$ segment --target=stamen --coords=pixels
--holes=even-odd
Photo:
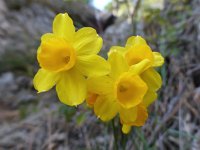
[[[119,90],[120,92],[124,92],[128,90],[127,89],[125,86],[121,85],[120,84]]]
[[[70,60],[70,56],[66,56],[65,60],[67,64]]]

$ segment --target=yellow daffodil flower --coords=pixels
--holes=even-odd
[[[139,62],[145,59],[148,59],[150,62],[148,67],[157,67],[162,66],[164,62],[164,58],[162,56],[159,52],[152,52],[151,48],[150,48],[145,40],[140,36],[133,36],[129,37],[126,43],[125,47],[116,46],[112,46],[110,50],[110,52],[118,50],[116,51],[118,51],[124,55],[129,65],[137,64]]]
[[[162,66],[164,62],[164,58],[162,56],[159,52],[152,52],[151,48],[150,48],[145,40],[140,36],[133,36],[129,38],[128,39],[125,46],[126,47],[115,46],[111,47],[110,52],[115,51],[117,51],[121,53],[125,58],[130,67],[131,66],[133,67],[131,68],[137,67],[138,62],[143,64],[143,70],[142,68],[140,73],[139,73],[141,77],[145,82],[148,86],[148,90],[144,98],[145,99],[144,104],[147,108],[157,97],[157,95],[156,91],[161,87],[162,81],[162,80],[159,74],[154,68],[157,67]]]
[[[147,44],[143,38],[139,36],[133,36],[128,39],[125,47],[121,47],[117,46],[112,47],[110,51],[108,60],[111,65],[111,71],[108,76],[104,76],[92,78],[88,78],[88,89],[89,93],[88,95],[87,102],[89,106],[94,108],[95,113],[101,120],[106,121],[112,119],[118,112],[122,125],[122,129],[123,133],[129,133],[131,126],[143,126],[148,117],[147,108],[157,97],[156,91],[161,87],[162,81],[160,76],[154,68],[160,66],[164,63],[164,59],[159,52],[152,52],[151,48]]]
[[[49,90],[56,85],[56,89],[58,97],[63,103],[71,106],[75,106],[81,104],[85,100],[87,92],[86,87],[86,77],[98,76],[107,74],[110,70],[110,67],[106,60],[96,54],[101,50],[102,44],[102,38],[96,33],[95,29],[88,27],[83,28],[77,31],[76,31],[71,18],[70,18],[67,13],[64,14],[59,14],[54,18],[53,25],[53,33],[48,33],[44,34],[41,38],[41,43],[38,49],[37,53],[37,57],[40,67],[41,67],[35,76],[33,81],[35,89],[39,92],[44,92]]]
[[[120,120],[123,125],[122,132],[127,133],[130,126],[142,126],[145,122],[148,116],[147,109],[144,102],[146,100],[145,96],[148,90],[148,86],[145,82],[139,75],[144,69],[146,65],[142,61],[137,64],[130,67],[127,62],[121,53],[117,51],[113,51],[109,53],[108,61],[111,65],[111,72],[107,75],[95,77],[91,77],[87,79],[88,93],[88,97],[86,101],[90,107],[93,107],[95,113],[101,120],[106,121],[110,120],[118,114],[119,114]]]
[[[147,84],[148,88],[148,90],[144,97],[142,104],[143,102],[143,104],[146,108],[157,99],[157,90],[161,87],[162,81],[162,80],[159,74],[154,68],[157,67],[162,66],[164,62],[164,59],[160,53],[156,52],[152,52],[151,48],[150,48],[145,40],[140,36],[133,36],[129,38],[128,39],[125,46],[126,47],[115,46],[111,47],[110,52],[115,51],[117,51],[121,53],[125,58],[127,62],[131,68],[137,68],[139,62],[140,65],[143,64],[143,69],[141,69],[140,75],[143,81]],[[140,116],[142,117],[135,119],[139,121],[135,121],[138,122],[132,125],[136,126],[142,126],[147,118],[148,117],[148,113],[144,111],[145,108],[140,107],[142,111],[138,112],[139,114],[143,114]],[[124,133],[128,133],[132,126],[125,123],[123,123],[122,130]]]

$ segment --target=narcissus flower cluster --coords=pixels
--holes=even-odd
[[[119,114],[120,119],[122,126],[122,130],[125,134],[129,132],[132,126],[143,126],[148,117],[147,107],[157,98],[157,91],[161,86],[162,81],[160,75],[154,68],[160,66],[164,63],[163,57],[157,52],[152,52],[151,48],[147,44],[143,38],[139,36],[133,36],[128,39],[125,47],[113,46],[110,50],[108,54],[108,61],[111,66],[111,72],[107,75],[95,77],[89,77],[87,81],[87,85],[89,93],[87,100],[88,105],[92,107],[95,113],[101,120],[106,121],[110,120]]]
[[[123,133],[128,133],[132,126],[143,126],[148,117],[148,113],[147,110],[148,106],[154,102],[157,97],[157,90],[161,87],[162,81],[160,75],[155,69],[163,64],[164,60],[160,53],[156,52],[153,52],[144,39],[139,36],[132,36],[127,41],[125,47],[112,46],[108,54],[108,61],[97,55],[102,47],[102,39],[93,28],[86,27],[76,31],[71,18],[66,14],[58,14],[53,21],[53,33],[47,33],[42,36],[40,45],[37,52],[37,57],[40,67],[41,67],[35,76],[33,81],[35,89],[39,92],[45,92],[56,86],[57,95],[62,103],[72,106],[76,106],[83,103],[85,99],[87,103],[93,110],[97,117],[104,121],[108,121],[119,115]]]

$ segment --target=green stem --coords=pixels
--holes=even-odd
[[[115,125],[115,121],[113,118],[112,123],[112,125],[114,138],[114,148],[115,150],[119,150],[118,143],[118,138],[117,129]]]
[[[126,135],[124,135],[121,131],[122,141],[122,149],[125,150],[126,148],[127,139]]]

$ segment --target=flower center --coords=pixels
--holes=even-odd
[[[125,92],[129,89],[125,86],[127,85],[119,85],[119,92],[122,92],[120,93]]]
[[[42,42],[39,50],[37,55],[38,61],[41,67],[47,70],[57,72],[71,69],[74,65],[76,61],[75,52],[74,48],[72,47],[70,43],[67,43],[64,39],[56,37],[54,37],[50,39]]]
[[[128,73],[123,73],[116,82],[116,89],[115,93],[119,103],[124,107],[126,108],[130,108],[135,106],[142,102],[142,100],[147,90],[147,86],[143,80],[137,75],[134,75],[134,76]]]

